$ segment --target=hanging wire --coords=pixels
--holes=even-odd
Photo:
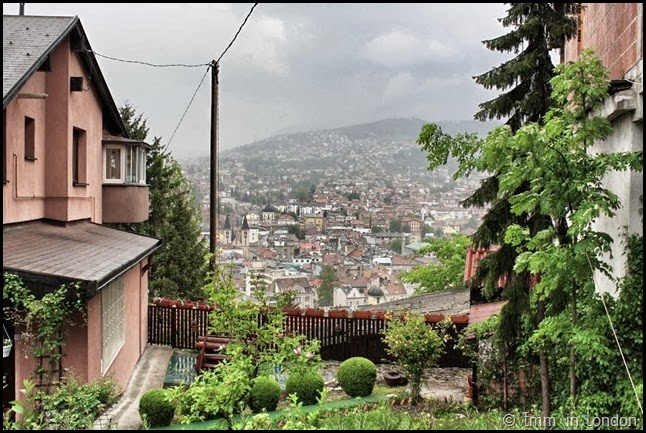
[[[246,17],[239,28],[234,37],[232,40],[219,57],[216,61],[216,63],[219,63],[222,58],[232,45],[241,31],[244,26],[251,15],[254,9],[258,4],[259,3],[254,3]]]
[[[600,297],[609,323],[622,359],[624,365],[626,370],[632,387],[635,394],[636,400],[643,417],[643,407],[640,399],[630,371],[628,366],[620,343],[606,304],[603,294]],[[591,269],[593,273],[593,281],[594,279],[594,269],[591,262],[589,257],[586,252],[586,258]],[[595,286],[597,286],[596,281],[595,282]]]
[[[147,62],[136,60],[130,60],[122,59],[101,54],[94,51],[88,49],[86,51],[100,57],[124,63],[139,64],[154,67],[160,68],[177,67],[194,68],[198,67],[207,66],[211,63],[189,64],[185,64],[181,63],[175,64],[155,64]]]
[[[177,125],[163,151],[164,153],[168,149],[178,129],[186,115],[195,97],[202,85],[212,65],[210,62],[205,72],[187,106]]]

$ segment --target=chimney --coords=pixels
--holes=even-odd
[[[19,3],[19,15],[22,16],[24,15],[24,9],[25,3]]]

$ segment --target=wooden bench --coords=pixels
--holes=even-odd
[[[233,338],[224,336],[212,335],[208,335],[204,336],[198,336],[195,347],[199,350],[195,366],[195,370],[199,373],[205,369],[210,369],[214,368],[223,361],[229,358],[225,353],[226,351],[226,346],[231,342],[236,341]]]

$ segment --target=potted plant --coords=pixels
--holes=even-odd
[[[348,310],[342,309],[338,309],[340,310],[329,310],[328,313],[328,317],[335,318],[344,318],[348,317]]]
[[[355,310],[357,311],[353,311],[352,317],[354,318],[361,319],[370,319],[372,316],[372,311],[368,310]]]
[[[11,349],[13,344],[11,339],[7,338],[4,338],[3,343],[3,357],[6,358],[10,356]]]

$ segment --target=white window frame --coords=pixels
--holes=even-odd
[[[121,350],[125,343],[125,277],[122,275],[110,283],[101,290],[101,374],[105,375]]]
[[[126,146],[125,152],[126,158],[125,168],[126,170],[125,183],[133,184],[146,184],[146,149],[142,146]]]
[[[125,183],[125,150],[124,146],[116,145],[105,145],[103,151],[103,178],[104,183]],[[107,158],[109,150],[120,150],[120,178],[107,178]]]
[[[110,184],[137,184],[146,185],[146,168],[147,152],[145,147],[141,146],[129,146],[123,145],[109,144],[104,146],[103,153],[103,182]],[[107,158],[110,150],[119,150],[120,154],[120,178],[107,178]]]

